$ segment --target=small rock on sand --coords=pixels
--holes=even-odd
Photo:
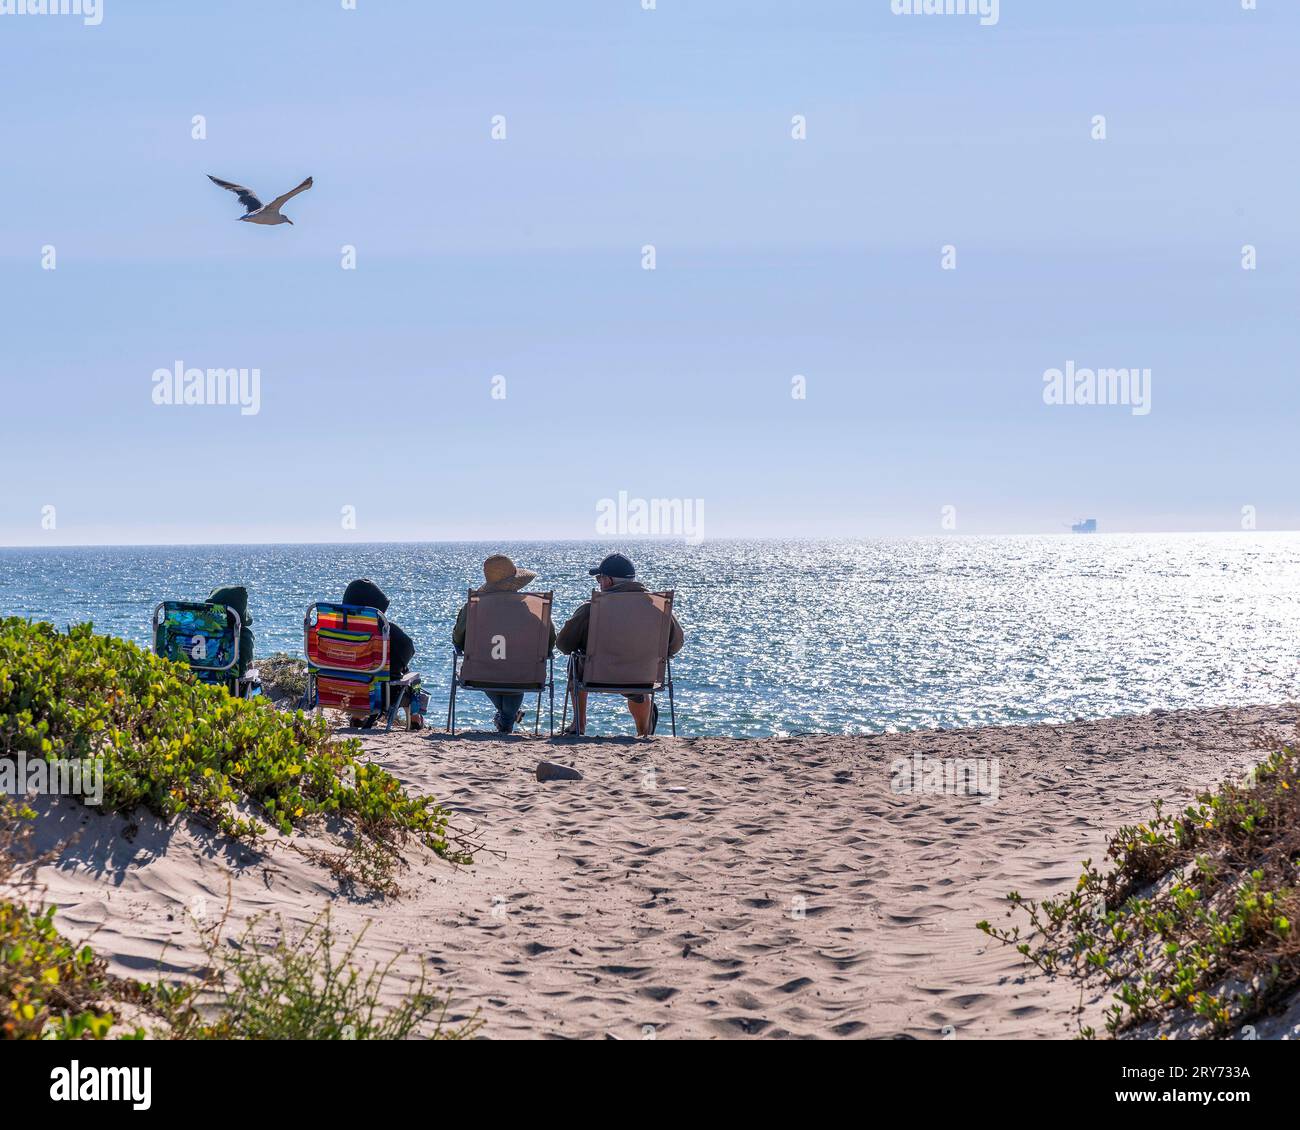
[[[536,777],[538,781],[559,780],[583,780],[583,775],[577,769],[541,760],[536,767]]]

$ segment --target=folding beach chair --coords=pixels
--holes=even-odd
[[[307,685],[302,704],[303,709],[333,708],[354,714],[384,714],[388,731],[399,711],[404,708],[407,730],[418,728],[428,698],[420,690],[420,676],[412,671],[393,683],[389,673],[389,620],[377,609],[358,605],[318,602],[309,607],[304,619],[304,651],[307,662]]]
[[[250,698],[261,692],[258,670],[250,667],[240,675],[240,640],[243,623],[237,610],[224,604],[207,602],[163,601],[156,606],[152,619],[154,653],[160,657],[187,665],[200,682],[226,687],[236,697]]]
[[[655,694],[667,689],[670,706],[671,733],[675,736],[675,708],[669,651],[674,592],[592,592],[585,653],[577,651],[569,657],[567,686],[563,705],[562,730],[567,719],[568,701],[573,694],[576,712],[576,692],[631,694],[649,694],[653,706]]]
[[[554,734],[554,664],[550,641],[553,592],[479,592],[469,590],[464,652],[453,648],[451,689],[448,713],[448,731],[454,735],[458,687],[487,692],[537,694],[534,734],[539,734],[542,692],[549,691],[549,733]]]

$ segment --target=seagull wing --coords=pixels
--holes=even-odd
[[[247,214],[256,211],[262,207],[260,200],[248,189],[237,184],[218,179],[209,174],[209,179],[218,186],[237,194],[239,201],[246,209]]]
[[[277,211],[283,204],[296,195],[311,188],[314,180],[310,176],[293,189],[273,199],[268,206],[268,211],[272,212]]]

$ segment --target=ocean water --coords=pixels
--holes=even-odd
[[[1150,710],[1292,701],[1300,694],[1300,534],[1244,534],[930,538],[823,541],[744,540],[687,545],[652,541],[626,546],[651,588],[673,588],[688,643],[674,666],[680,734],[760,736],[807,732],[844,733],[1095,718]],[[390,615],[414,638],[434,721],[447,704],[451,626],[467,587],[481,582],[481,559],[496,551],[541,574],[533,588],[554,589],[557,626],[591,589],[586,570],[609,548],[586,542],[0,549],[0,613],[50,621],[61,628],[80,621],[148,646],[150,614],[160,599],[201,599],[218,582],[249,586],[259,655],[280,650],[301,656],[303,612],[313,600],[338,599],[350,578],[368,575],[391,596]],[[630,733],[633,727],[619,699],[594,699],[591,732]],[[492,711],[480,695],[465,696],[465,723],[485,725]]]

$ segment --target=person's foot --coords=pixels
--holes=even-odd
[[[570,722],[565,728],[560,731],[559,736],[564,737],[575,737],[580,735],[576,722]]]
[[[499,711],[494,714],[494,723],[497,733],[508,734],[512,733],[516,719],[507,720]]]

